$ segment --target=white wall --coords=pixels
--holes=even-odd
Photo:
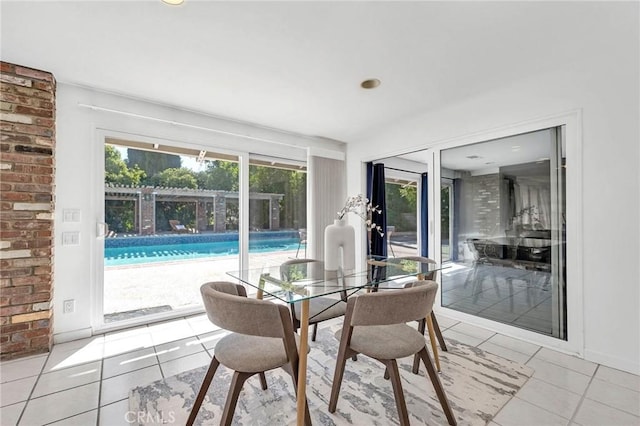
[[[225,120],[65,84],[58,84],[56,107],[57,120],[56,137],[56,190],[54,296],[54,340],[58,342],[89,336],[92,331],[96,303],[100,300],[95,288],[102,272],[98,264],[101,260],[96,225],[103,215],[103,170],[104,134],[130,135],[135,140],[162,139],[174,144],[227,150],[306,160],[308,155],[344,158],[344,143],[302,136]],[[78,246],[61,246],[61,234],[66,231],[80,231],[80,242]],[[64,209],[78,209],[81,213],[81,221],[77,223],[66,223],[61,220]],[[69,314],[62,313],[63,300],[76,299],[76,312]],[[128,115],[83,107],[78,104],[92,105],[107,109],[128,112]],[[165,123],[151,118],[183,123],[190,126]],[[227,133],[213,132],[204,128],[221,130]],[[242,134],[250,137],[238,137],[230,134]]]
[[[362,189],[361,159],[381,158],[394,154],[434,146],[448,140],[464,139],[476,134],[490,133],[494,130],[577,109],[582,111],[580,146],[582,158],[568,157],[568,168],[580,166],[583,174],[578,177],[582,204],[576,207],[583,224],[577,239],[568,241],[567,249],[582,254],[581,268],[582,282],[568,282],[568,292],[581,286],[582,292],[584,347],[580,349],[586,359],[638,374],[640,370],[640,299],[639,246],[640,236],[639,185],[640,153],[639,108],[640,76],[638,3],[627,3],[624,8],[619,5],[603,13],[592,13],[574,17],[588,33],[573,27],[567,19],[563,44],[570,59],[555,64],[552,70],[502,87],[488,87],[464,101],[425,112],[371,133],[369,137],[349,144],[347,153],[348,193],[357,193]],[[542,46],[539,53],[555,46]]]

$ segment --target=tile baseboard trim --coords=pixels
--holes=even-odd
[[[631,362],[625,359],[617,357],[597,351],[589,350],[585,350],[585,354],[584,359],[598,364],[617,369],[636,375],[640,375],[640,362],[637,363]]]

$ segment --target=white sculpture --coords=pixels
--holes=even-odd
[[[343,270],[351,270],[355,269],[355,229],[343,219],[335,219],[333,224],[329,225],[325,228],[324,243],[324,254],[325,270],[332,271],[336,271],[341,268]]]

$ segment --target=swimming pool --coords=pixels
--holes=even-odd
[[[239,254],[237,234],[212,234],[210,235],[179,235],[121,238],[105,240],[104,260],[106,266],[121,266],[148,263],[200,259],[211,257],[234,255]],[[251,234],[249,242],[249,253],[255,253],[291,250],[296,250],[298,246],[297,232],[281,232]]]

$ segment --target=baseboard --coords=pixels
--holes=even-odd
[[[83,329],[60,333],[54,334],[53,339],[55,344],[57,344],[85,338],[88,338],[92,336],[92,330],[90,327]]]
[[[631,361],[614,356],[610,354],[593,351],[586,349],[584,359],[593,362],[612,368],[631,373],[636,375],[640,375],[640,363]]]

